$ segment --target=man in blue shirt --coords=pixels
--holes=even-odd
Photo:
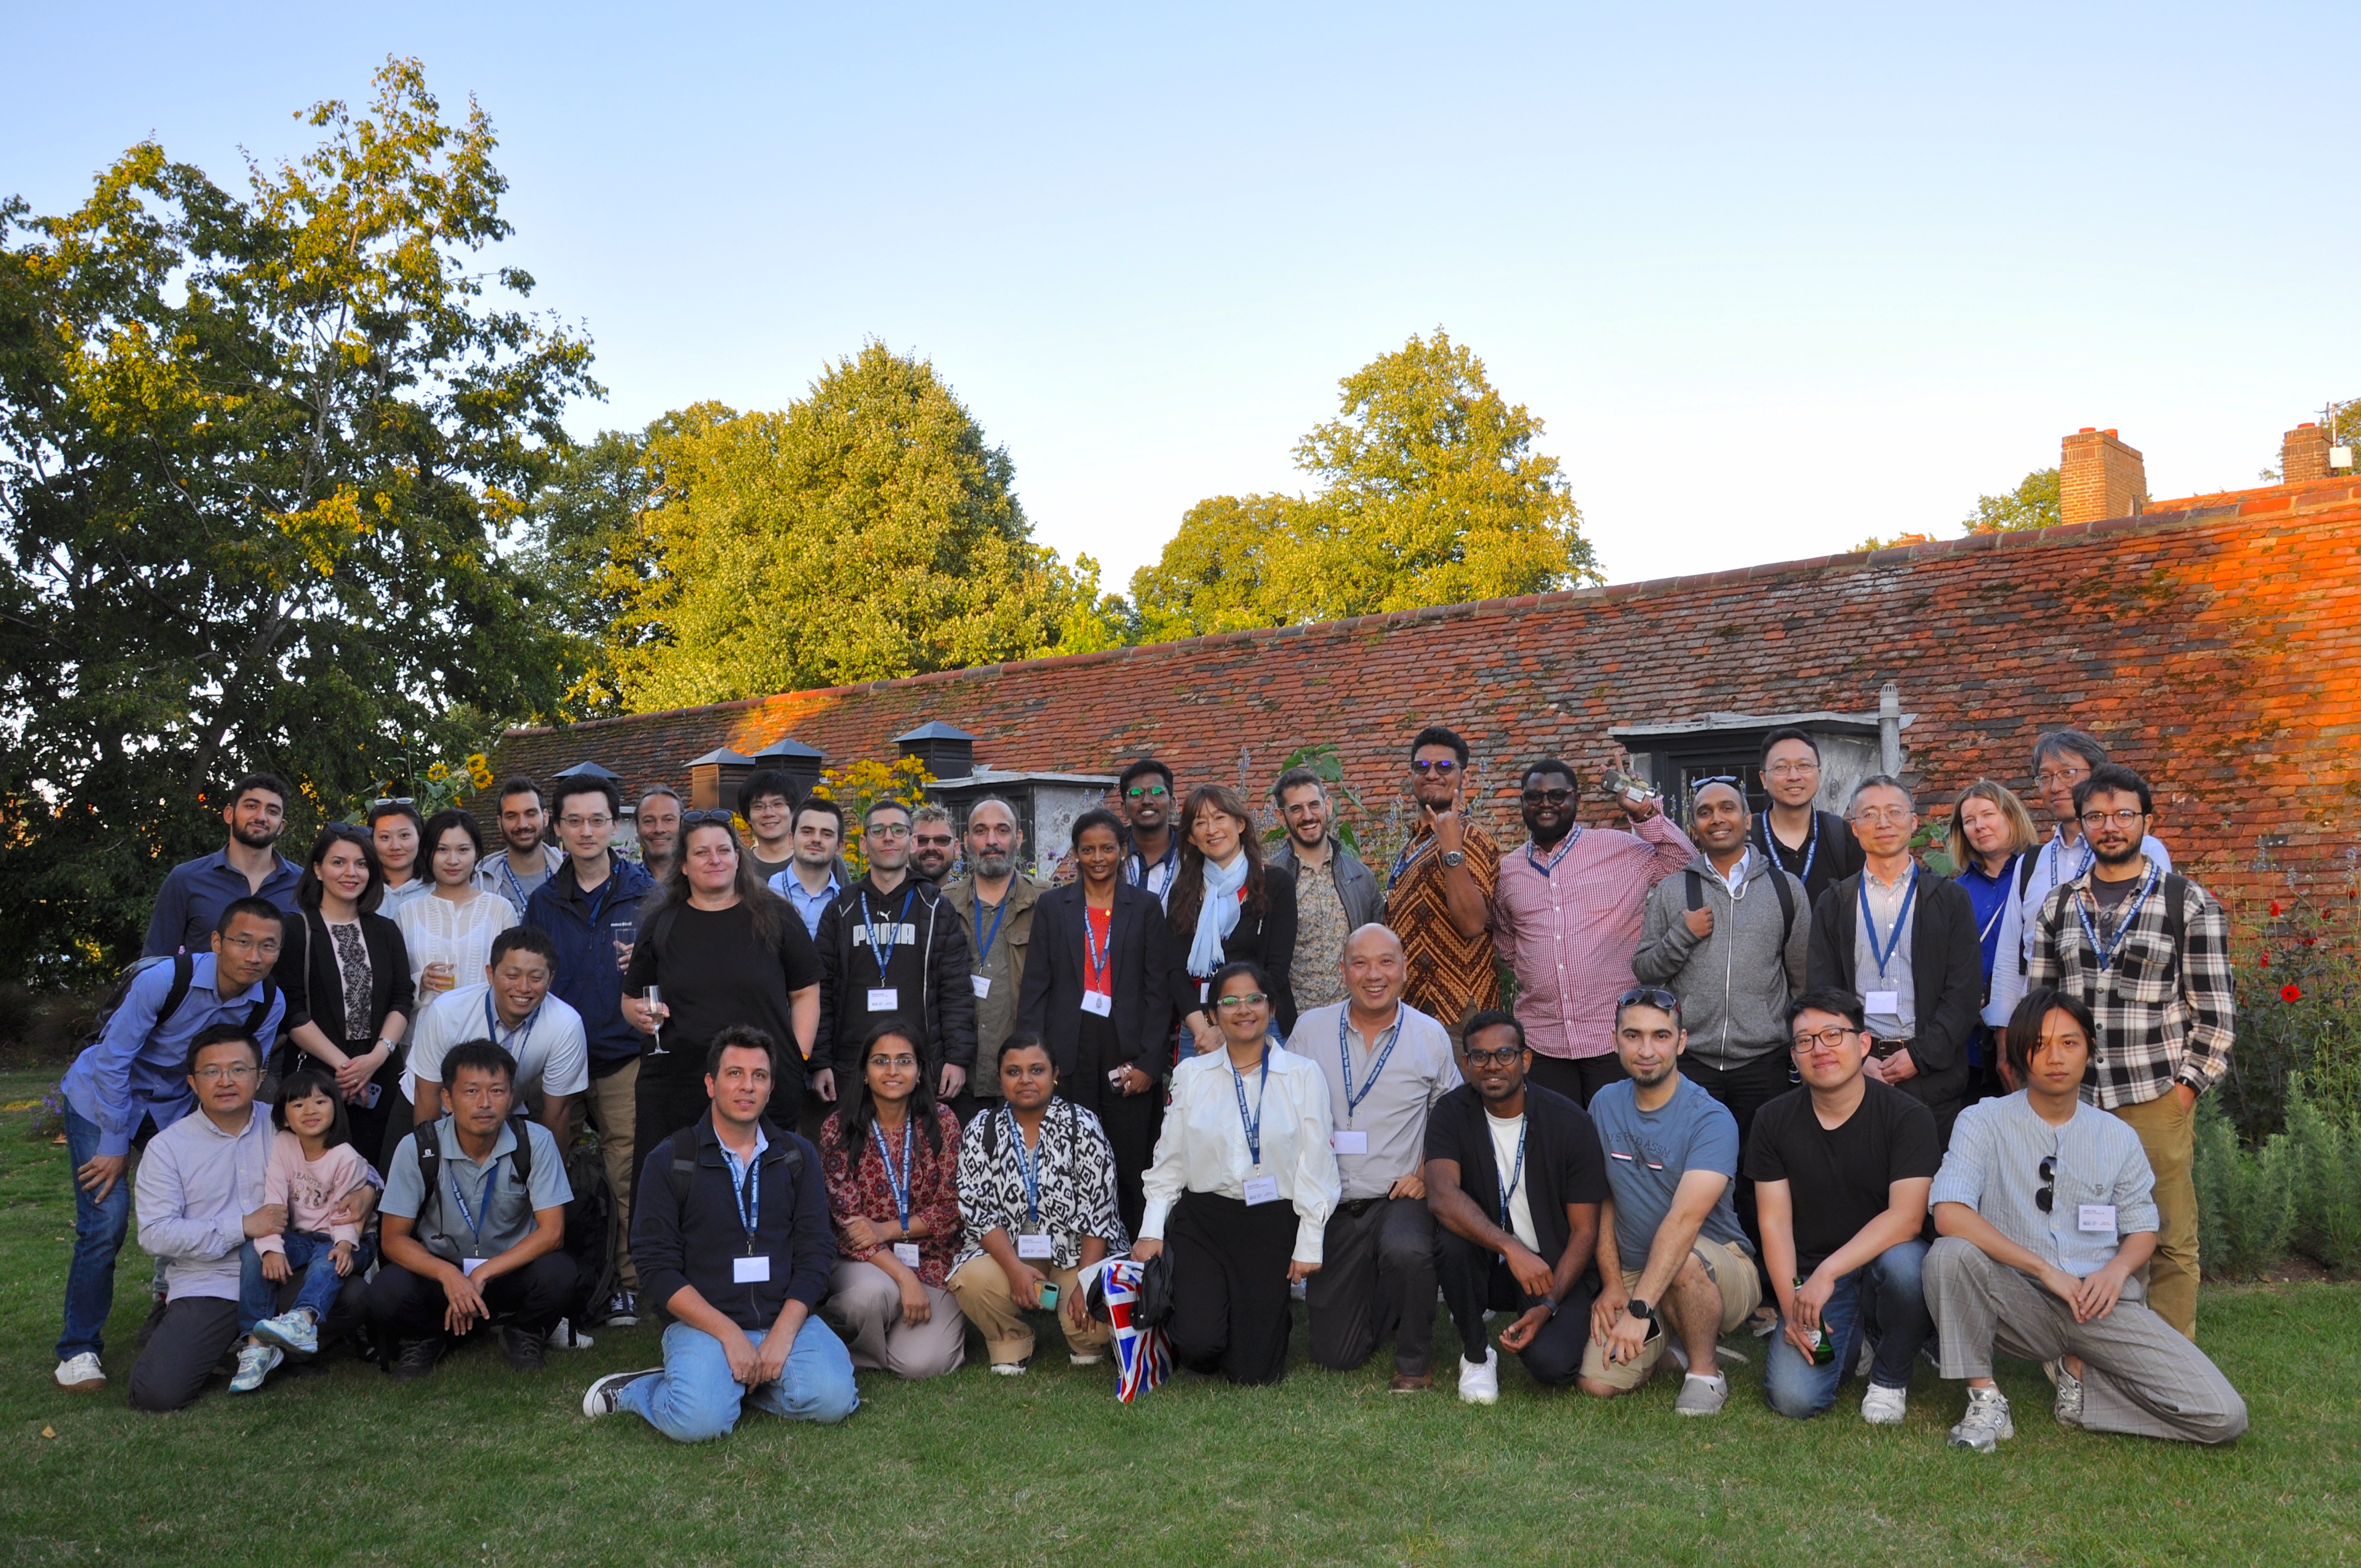
[[[842,809],[829,800],[816,798],[805,801],[795,812],[791,864],[770,877],[767,884],[788,902],[804,921],[808,934],[816,938],[821,914],[844,887],[838,857],[843,831]]]
[[[131,1195],[124,1176],[132,1146],[189,1114],[196,1102],[186,1074],[191,1043],[214,1025],[231,1023],[244,1028],[267,1058],[284,1016],[285,998],[268,981],[284,938],[280,910],[266,899],[248,895],[230,900],[218,910],[210,951],[154,963],[135,976],[97,1042],[82,1050],[63,1081],[67,1138],[76,1185],[75,1245],[68,1283],[55,1380],[70,1391],[103,1389],[103,1330],[113,1305],[115,1265],[128,1225]]]
[[[282,913],[292,913],[302,869],[275,851],[274,846],[284,828],[290,787],[274,774],[258,773],[236,780],[223,815],[230,835],[224,849],[175,866],[160,889],[143,947],[143,956],[153,958],[206,951],[225,907],[235,899],[260,896]]]

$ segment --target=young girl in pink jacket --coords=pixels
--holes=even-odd
[[[284,1231],[254,1239],[243,1250],[240,1316],[249,1331],[230,1390],[240,1393],[256,1389],[288,1354],[309,1357],[318,1350],[318,1327],[346,1279],[368,1266],[370,1245],[357,1226],[334,1220],[347,1196],[369,1179],[370,1168],[350,1142],[346,1112],[333,1076],[313,1069],[288,1075],[272,1113],[277,1132],[266,1170],[264,1204],[286,1206],[288,1216]],[[304,1276],[292,1306],[283,1314],[275,1311],[280,1284],[299,1272]]]

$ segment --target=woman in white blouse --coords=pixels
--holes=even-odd
[[[431,861],[432,892],[402,904],[396,916],[407,948],[421,1015],[444,994],[483,979],[493,938],[517,922],[516,913],[507,900],[473,886],[474,872],[482,852],[482,833],[473,815],[453,807],[438,813],[427,822],[423,840]]]
[[[1321,1267],[1324,1226],[1339,1198],[1340,1179],[1330,1143],[1331,1115],[1326,1082],[1319,1068],[1269,1040],[1273,990],[1258,964],[1240,960],[1222,966],[1209,985],[1224,1047],[1182,1062],[1175,1071],[1155,1158],[1144,1179],[1147,1210],[1133,1255],[1146,1261],[1170,1245],[1173,1311],[1167,1326],[1177,1360],[1201,1373],[1221,1372],[1236,1384],[1276,1384],[1283,1375],[1292,1322],[1290,1286]]]

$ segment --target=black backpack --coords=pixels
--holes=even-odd
[[[566,1170],[572,1196],[566,1206],[564,1249],[577,1266],[578,1285],[567,1316],[574,1324],[588,1327],[605,1321],[607,1304],[621,1283],[619,1259],[626,1243],[622,1207],[608,1172],[598,1139],[593,1137],[578,1138],[566,1158]]]
[[[170,962],[174,966],[173,980],[155,1021],[159,1026],[170,1021],[183,1004],[192,985],[194,957],[183,951],[168,959],[160,957],[143,958],[124,969],[109,991],[84,1041],[84,1047],[100,1043],[114,1014],[122,1007],[136,980],[156,965]],[[251,1034],[259,1032],[280,994],[274,981],[267,975],[261,982],[262,994],[247,1014],[243,1026]]]
[[[1795,911],[1795,897],[1787,885],[1788,876],[1773,857],[1768,879],[1773,885],[1783,916],[1783,929],[1779,950],[1783,957],[1792,938]],[[1686,870],[1686,908],[1692,911],[1706,907],[1702,873],[1694,869]]]

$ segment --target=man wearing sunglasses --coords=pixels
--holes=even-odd
[[[1400,937],[1409,964],[1405,1001],[1444,1024],[1456,1046],[1461,1036],[1462,1020],[1474,1012],[1500,1006],[1490,910],[1501,867],[1499,850],[1482,829],[1466,822],[1463,798],[1470,754],[1466,740],[1446,727],[1427,726],[1411,746],[1409,788],[1418,809],[1410,839],[1395,860],[1387,880],[1384,923]]]
[[[2056,988],[2085,1003],[2098,1021],[2102,1048],[2085,1094],[2136,1131],[2153,1170],[2161,1225],[2148,1298],[2157,1313],[2184,1334],[2194,1338],[2199,1272],[2197,1206],[2192,1177],[2195,1103],[2226,1071],[2234,1039],[2235,990],[2223,907],[2204,889],[2158,862],[2146,849],[2153,803],[2148,782],[2129,768],[2101,763],[2074,790],[2082,832],[2093,854],[2090,868],[2050,893],[2035,925],[2029,988]]]
[[[1135,760],[1121,773],[1116,788],[1128,829],[1129,845],[1122,862],[1122,878],[1126,884],[1146,889],[1162,904],[1168,900],[1180,863],[1180,838],[1172,829],[1171,817],[1176,805],[1173,776],[1169,766],[1150,756]]]

